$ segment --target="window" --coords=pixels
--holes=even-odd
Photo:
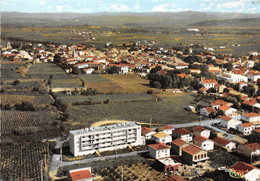
[[[194,159],[197,160],[197,156],[196,155]]]

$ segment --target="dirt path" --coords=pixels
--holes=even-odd
[[[91,127],[96,127],[108,124],[124,123],[131,122],[133,121],[119,120],[106,120],[104,121],[99,121],[92,124]],[[139,124],[146,125],[150,125],[150,123],[138,122]],[[162,125],[160,124],[156,124],[152,123],[151,125]]]

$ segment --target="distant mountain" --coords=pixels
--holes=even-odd
[[[260,13],[253,14],[241,13],[216,13],[210,12],[208,13],[204,12],[188,11],[183,12],[158,12],[136,13],[131,13],[127,12],[117,13],[106,12],[96,13],[35,13],[8,12],[1,12],[1,26],[18,26],[22,27],[27,26],[38,26],[42,27],[49,26],[60,26],[95,25],[110,25],[119,26],[130,25],[149,26],[184,27],[192,25],[193,26],[203,26],[213,24],[228,20],[237,19],[251,18],[253,21],[253,18],[260,18]]]

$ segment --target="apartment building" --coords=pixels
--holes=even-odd
[[[128,145],[135,146],[145,145],[145,138],[141,134],[141,126],[134,122],[130,122],[128,123],[122,123],[105,126],[97,127],[93,127],[70,131],[69,133],[70,139],[70,152],[75,156],[80,156],[95,153],[97,149],[100,152],[126,148]]]

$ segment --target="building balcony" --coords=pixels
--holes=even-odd
[[[196,161],[194,158],[193,162],[197,162],[204,161],[210,159],[209,157],[205,157],[205,158],[196,159]]]

